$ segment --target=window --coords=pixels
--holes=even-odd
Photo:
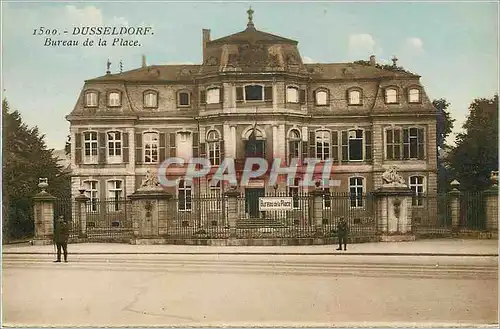
[[[159,138],[159,134],[155,132],[148,132],[143,134],[144,146],[144,162],[147,163],[157,163],[158,161],[158,156]]]
[[[220,163],[220,140],[219,133],[215,130],[211,130],[207,135],[207,148],[208,148],[207,152],[208,158],[212,166],[221,164]]]
[[[190,104],[190,93],[186,91],[182,91],[178,93],[178,106],[189,106]],[[216,103],[219,103],[218,94]]]
[[[86,92],[85,97],[85,106],[90,107],[97,107],[98,105],[98,96],[97,92],[93,92]]]
[[[315,92],[315,101],[316,105],[322,106],[327,105],[328,101],[328,94],[326,91],[322,90]]]
[[[420,101],[420,90],[417,88],[410,88],[408,94],[409,102],[412,103],[419,103]]]
[[[361,91],[357,90],[350,90],[348,93],[348,101],[349,105],[360,105],[362,104],[361,99]]]
[[[116,107],[121,106],[120,92],[110,92],[108,96],[108,106],[112,107]]]
[[[117,131],[107,132],[108,148],[108,162],[121,162],[122,158],[122,148],[121,133]]]
[[[97,132],[85,132],[83,133],[84,139],[84,163],[96,163],[98,160],[98,136]]]
[[[123,191],[122,186],[122,181],[120,180],[112,180],[107,182],[108,188],[107,193],[108,191],[108,211],[118,211],[122,210]]]
[[[263,93],[264,89],[261,85],[248,85],[244,87],[245,93],[245,100],[248,101],[263,101],[264,97]]]
[[[331,200],[332,198],[330,193],[330,189],[328,188],[323,188],[322,191],[324,192],[323,199],[323,208],[328,209],[332,208],[331,207]]]
[[[316,134],[316,158],[317,158],[321,160],[325,160],[329,158],[330,156],[330,132],[326,131],[317,131]]]
[[[364,178],[362,177],[352,177],[350,178],[349,179],[349,184],[350,206],[352,207],[363,207],[363,182]]]
[[[292,129],[289,133],[289,163],[291,163],[292,159],[300,159],[300,149],[301,141],[300,132],[296,129]]]
[[[158,104],[157,93],[153,91],[147,91],[144,95],[144,107],[149,108],[154,108],[158,106]]]
[[[425,159],[425,145],[424,128],[410,127],[412,128],[394,128],[386,130],[386,160],[417,159],[421,160]]]
[[[98,198],[99,193],[98,188],[98,181],[94,180],[88,180],[83,182],[83,186],[85,190],[85,194],[89,199],[89,211],[94,212],[98,211],[98,202],[99,196]]]
[[[359,129],[357,130],[350,130],[348,133],[349,143],[349,160],[352,161],[363,160],[363,130]]]
[[[189,181],[184,180],[180,179],[178,185],[178,210],[181,211],[191,211],[192,207],[192,193],[191,182]]]
[[[413,190],[414,194],[412,200],[412,206],[423,206],[424,197],[423,196],[425,191],[424,186],[424,177],[422,176],[411,176],[409,182],[409,186],[411,190]]]
[[[206,103],[209,104],[213,104],[220,103],[220,89],[216,87],[215,88],[211,88],[207,89],[206,94]]]
[[[299,101],[299,95],[298,88],[290,86],[286,88],[286,97],[287,103],[298,103]]]
[[[300,183],[299,179],[295,178],[292,185],[289,185],[288,189],[289,191],[289,197],[292,197],[293,199],[293,207],[294,209],[298,209],[299,207],[299,189]]]
[[[387,88],[385,91],[385,102],[389,104],[394,103],[398,103],[398,94],[396,89],[394,88]]]
[[[222,194],[221,187],[221,181],[218,181],[216,185],[213,184],[213,181],[209,181],[209,195],[210,199],[209,204],[209,209],[212,210],[220,210],[221,208],[221,204],[222,200],[221,198]]]

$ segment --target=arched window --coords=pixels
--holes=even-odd
[[[146,91],[144,94],[144,107],[147,108],[153,108],[158,107],[158,105],[157,92],[153,91]]]
[[[364,143],[363,138],[364,131],[361,129],[354,129],[348,131],[348,149],[349,155],[348,159],[351,160],[363,160],[363,147]]]
[[[98,93],[94,91],[87,91],[85,94],[85,106],[88,107],[97,107],[98,105]]]
[[[108,158],[108,162],[111,163],[118,163],[122,161],[122,136],[121,132],[117,131],[110,131],[112,132],[107,132],[107,142]]]
[[[420,89],[414,87],[409,89],[408,94],[409,103],[419,103],[420,101]]]
[[[109,180],[107,183],[107,189],[108,207],[108,211],[118,211],[122,210],[123,198],[124,197],[123,190],[123,184],[122,180]]]
[[[350,180],[349,181],[350,206],[353,207],[357,208],[359,207],[363,207],[364,181],[364,177],[352,177],[348,179]]]
[[[286,90],[286,99],[287,103],[298,103],[299,101],[299,91],[297,87],[292,86],[288,86]]]
[[[362,95],[360,90],[356,89],[352,89],[354,90],[349,90],[348,95],[348,101],[349,105],[361,105],[362,103],[362,98],[361,100]]]
[[[206,91],[206,103],[209,104],[215,104],[220,103],[220,88],[216,87],[212,87],[214,88],[208,88]]]
[[[116,107],[121,106],[121,93],[119,92],[110,92],[108,95],[108,106],[111,107]]]
[[[98,181],[96,180],[87,180],[83,182],[83,187],[85,190],[85,194],[89,199],[90,211],[93,212],[97,212],[98,210],[98,202],[99,196]]]
[[[209,131],[206,138],[207,142],[207,155],[210,162],[212,166],[221,164],[220,163],[220,137],[218,131],[214,130],[210,130],[212,131]]]
[[[330,156],[330,149],[331,139],[330,132],[328,131],[322,130],[324,131],[317,131],[316,134],[316,158],[320,159],[321,160],[325,160],[329,158]]]
[[[83,133],[84,143],[84,163],[88,164],[97,163],[98,161],[98,133],[94,131],[87,131]]]
[[[300,155],[301,137],[299,130],[295,129],[291,129],[289,133],[288,140],[289,138],[289,163],[294,159],[300,159]]]
[[[387,104],[391,104],[398,103],[398,92],[396,88],[390,87],[392,88],[386,88],[385,91],[385,101]]]
[[[181,211],[191,211],[192,207],[192,192],[191,181],[180,179],[178,185],[178,210]]]
[[[158,161],[159,136],[159,134],[155,132],[147,132],[143,134],[144,148],[144,163],[157,163]]]
[[[179,90],[177,99],[178,101],[178,106],[182,107],[185,106],[190,106],[190,93],[187,91],[180,91]],[[218,100],[217,103],[219,102]]]
[[[315,96],[315,101],[316,105],[323,106],[328,104],[328,95],[327,91],[323,90],[318,90],[320,91],[316,91]]]

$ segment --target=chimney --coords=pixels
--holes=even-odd
[[[370,58],[370,65],[372,66],[376,66],[376,59],[375,55],[371,55]]]
[[[207,41],[208,43],[210,40],[210,29],[203,29],[202,32],[202,39],[203,61],[204,64],[207,59],[206,48]]]
[[[142,55],[142,66],[143,68],[147,66],[146,60],[146,56],[144,55]]]

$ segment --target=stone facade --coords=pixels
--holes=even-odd
[[[419,183],[427,194],[437,194],[436,111],[420,83],[420,76],[399,70],[382,69],[376,66],[350,63],[303,64],[296,41],[258,31],[250,20],[245,31],[211,41],[209,29],[203,31],[203,63],[199,65],[152,65],[121,73],[107,75],[86,81],[73,110],[66,118],[70,121],[71,145],[72,195],[77,196],[82,185],[90,198],[105,199],[132,195],[139,187],[148,170],[156,171],[165,159],[176,156],[188,159],[192,157],[207,157],[214,163],[228,157],[234,157],[238,166],[249,154],[247,148],[252,131],[262,145],[256,153],[270,161],[280,157],[286,164],[295,149],[299,158],[334,159],[331,179],[339,179],[340,185],[328,187],[331,192],[349,192],[356,176],[365,194],[382,186],[382,173],[394,165],[409,184],[411,176],[418,176]],[[195,181],[189,193],[200,195],[212,193],[206,180]],[[167,174],[172,177],[180,176],[182,171],[171,169]],[[179,187],[166,188],[175,197],[179,194]],[[281,181],[277,191],[285,192],[289,188]],[[228,187],[221,185],[220,196]],[[254,186],[270,189],[259,183]],[[324,143],[318,143],[319,137],[324,138]],[[238,187],[243,194],[245,187]]]

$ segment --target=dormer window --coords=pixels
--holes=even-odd
[[[320,106],[324,106],[328,104],[328,95],[327,91],[323,90],[318,90],[320,91],[316,91],[315,96],[315,101],[316,105]]]
[[[120,92],[110,92],[108,96],[108,106],[112,107],[116,107],[121,106],[121,96]]]
[[[361,90],[358,89],[348,90],[348,101],[349,105],[361,105],[362,103],[362,95]]]
[[[245,93],[245,100],[248,101],[263,101],[264,99],[264,88],[260,85],[248,85],[244,87]]]
[[[98,96],[97,92],[93,91],[90,91],[85,93],[85,106],[88,107],[97,107],[98,103]]]
[[[388,104],[393,104],[398,103],[398,93],[397,89],[393,88],[387,88],[385,91],[385,102]]]
[[[408,92],[408,97],[409,103],[420,103],[420,89],[415,87],[411,88],[410,88]]]
[[[144,95],[144,107],[149,108],[153,108],[158,107],[158,104],[157,93],[153,91],[146,91]]]
[[[286,90],[286,97],[287,103],[298,103],[299,101],[299,91],[297,87],[292,86],[288,86]]]
[[[216,87],[212,88],[210,88],[206,90],[206,104],[215,104],[220,103],[220,89]]]
[[[178,106],[183,107],[191,106],[190,105],[190,93],[186,91],[182,91],[178,92]],[[217,94],[217,100],[219,96]],[[218,104],[218,101],[217,102]]]

